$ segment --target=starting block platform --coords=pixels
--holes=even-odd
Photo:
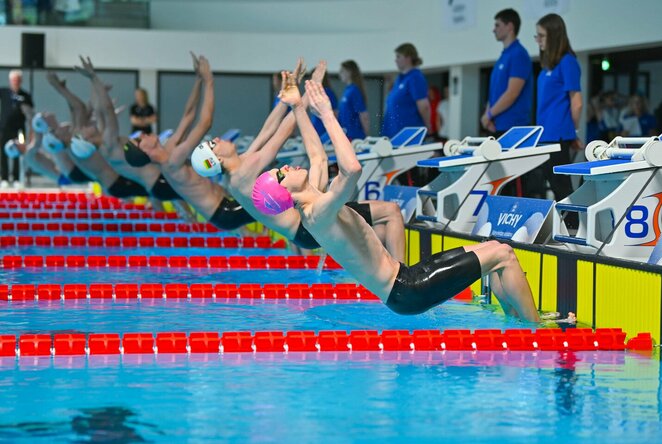
[[[504,185],[541,165],[550,158],[549,153],[560,151],[560,144],[537,145],[544,129],[540,125],[529,127],[513,127],[496,140],[492,137],[467,137],[461,141],[449,140],[443,147],[446,157],[423,160],[418,162],[418,166],[437,169],[441,172],[437,178],[417,192],[417,202],[416,219],[431,224],[441,224],[453,231],[467,234],[471,233],[485,199],[489,195],[497,195]]]
[[[441,150],[443,146],[440,142],[423,144],[428,130],[424,127],[405,127],[391,139],[384,137],[369,137],[365,139],[353,141],[353,145],[363,169],[362,174],[357,184],[356,190],[351,199],[356,200],[379,200],[384,198],[384,187],[392,184],[395,178],[415,167],[422,160],[428,159],[433,156],[435,151]],[[337,162],[336,156],[329,156],[329,165]]]
[[[617,137],[609,143],[602,141],[592,141],[585,148],[587,162],[553,167],[556,174],[579,175],[584,179],[583,184],[569,196],[556,204],[553,216],[553,239],[566,245],[569,250],[590,254],[600,254],[610,257],[646,262],[661,236],[660,211],[662,207],[662,175],[659,170],[662,165],[662,142],[658,137],[636,138]],[[565,213],[578,213],[579,224],[576,233],[571,233],[564,220]]]

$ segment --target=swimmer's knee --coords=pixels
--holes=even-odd
[[[517,258],[512,247],[507,244],[499,244],[497,248],[498,256],[500,261],[504,263],[515,261],[517,261]]]

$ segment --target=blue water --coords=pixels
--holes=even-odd
[[[262,443],[303,442],[615,442],[660,442],[660,361],[621,353],[595,353],[545,354],[532,359],[529,354],[510,354],[508,360],[498,358],[501,354],[448,352],[432,354],[404,354],[353,353],[232,355],[99,357],[95,359],[59,358],[51,363],[48,358],[23,358],[17,363],[0,367],[0,385],[4,400],[0,407],[0,439],[9,442],[204,442],[217,441]]]
[[[543,442],[576,441],[601,442],[657,442],[662,431],[662,404],[659,357],[620,352],[549,353],[485,352],[406,353],[276,353],[208,355],[143,355],[0,359],[0,442],[252,442]],[[0,302],[0,334],[77,332],[107,333],[180,331],[343,330],[372,329],[531,328],[536,326],[506,317],[496,308],[450,301],[420,316],[396,316],[380,302],[220,300],[188,300]],[[43,269],[0,270],[0,283],[170,283],[333,283],[354,281],[345,271],[283,270],[216,271],[189,269]],[[12,249],[19,254],[98,255],[205,255],[266,254],[264,250],[191,249],[181,248],[163,249],[41,248]],[[285,249],[269,252],[284,256]]]

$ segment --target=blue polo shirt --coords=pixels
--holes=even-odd
[[[514,126],[526,126],[530,124],[531,115],[533,87],[532,74],[532,63],[528,53],[518,39],[503,50],[491,73],[489,91],[489,107],[493,106],[508,88],[509,79],[513,77],[525,80],[524,87],[512,105],[504,111],[493,118],[497,131],[506,131]]]
[[[316,115],[311,113],[310,117],[314,128],[320,136],[324,135],[327,132],[325,128],[321,119]],[[338,109],[338,103],[337,98],[335,94],[331,88],[325,87],[324,89],[326,93],[330,100],[332,108],[334,111]]]
[[[388,137],[392,137],[405,127],[412,126],[421,127],[425,125],[416,105],[417,101],[428,97],[428,87],[427,82],[422,72],[419,69],[415,68],[404,74],[398,75],[390,92],[387,98],[386,109],[382,129],[382,135]]]
[[[571,141],[576,139],[576,133],[571,113],[569,92],[576,91],[581,91],[580,84],[581,70],[575,55],[567,53],[552,70],[543,69],[538,76],[537,101],[537,124],[545,128],[540,140],[541,142]]]
[[[338,120],[341,126],[345,131],[347,136],[350,140],[357,139],[361,139],[366,137],[360,121],[359,115],[367,110],[364,99],[358,86],[354,84],[349,84],[345,89],[339,104],[339,109]]]

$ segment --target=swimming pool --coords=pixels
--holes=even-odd
[[[356,442],[367,441],[464,442],[554,442],[577,439],[604,442],[653,442],[662,431],[662,397],[659,356],[617,351],[582,352],[453,351],[295,352],[90,355],[0,357],[0,387],[4,402],[0,406],[0,442],[198,442],[218,440],[242,442]],[[65,300],[0,301],[0,334],[14,335],[33,334],[164,332],[292,331],[355,330],[493,329],[536,328],[532,325],[505,317],[494,307],[451,301],[422,315],[406,317],[393,314],[379,302],[367,300],[226,298],[138,299],[93,299]],[[223,284],[331,284],[355,282],[342,270],[287,269],[212,269],[140,267],[70,268],[0,268],[0,284],[186,283]],[[178,248],[109,248],[16,246],[3,248],[3,255],[141,255],[222,256],[270,254],[268,249]],[[177,233],[192,238],[195,233]]]

